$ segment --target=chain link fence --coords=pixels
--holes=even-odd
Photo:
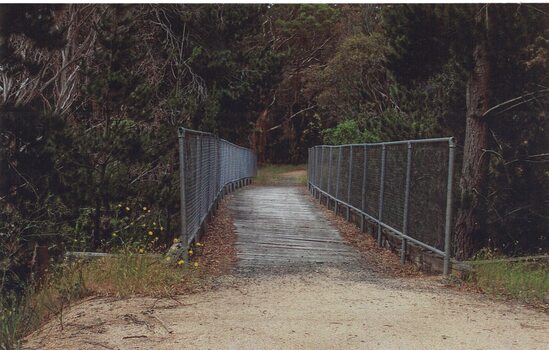
[[[382,242],[382,229],[388,230],[402,238],[401,258],[403,262],[406,252],[406,241],[410,241],[439,255],[444,258],[444,273],[448,274],[450,254],[450,230],[452,211],[452,187],[454,180],[454,155],[455,146],[453,137],[368,144],[359,144],[332,146],[323,145],[310,148],[308,156],[308,178],[309,190],[320,200],[325,197],[334,201],[334,211],[341,205],[347,208],[347,220],[352,210],[361,216],[363,225],[365,218],[377,224],[377,238],[380,246]]]
[[[256,155],[249,149],[231,143],[212,134],[183,128],[179,128],[180,193],[181,199],[181,241],[188,246],[197,236],[204,222],[214,209],[219,198],[228,190],[232,190],[248,183],[250,179],[256,175]]]

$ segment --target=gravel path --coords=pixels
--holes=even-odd
[[[127,300],[96,299],[87,301],[73,308],[65,317],[64,329],[60,330],[58,322],[52,322],[39,333],[32,336],[24,348],[31,349],[273,349],[539,349],[549,349],[549,316],[521,306],[490,301],[483,297],[444,289],[433,281],[367,279],[336,269],[323,269],[314,273],[277,276],[250,279],[227,277],[218,290],[170,299],[134,298]]]
[[[349,255],[343,261],[355,261],[352,251],[360,251],[360,261],[352,264],[317,264],[325,261],[325,255],[287,254],[288,244],[279,247],[261,232],[276,231],[268,220],[252,228],[247,220],[231,219],[230,215],[246,217],[243,213],[223,207],[213,223],[207,246],[216,248],[202,257],[214,262],[224,257],[222,266],[236,258],[248,256],[252,242],[237,241],[239,226],[261,242],[257,248],[273,252],[273,264],[241,264],[237,271],[242,272],[242,267],[252,267],[251,273],[236,273],[219,276],[206,292],[162,299],[140,297],[123,300],[112,298],[94,298],[83,301],[64,314],[63,328],[56,319],[26,339],[24,349],[407,349],[530,349],[549,350],[549,314],[514,303],[493,301],[480,294],[458,291],[449,287],[440,277],[426,277],[400,265],[396,256],[375,246],[374,241],[349,224],[326,212],[316,211],[317,220],[330,229],[331,236],[312,245],[322,250],[334,246]],[[254,207],[268,191],[264,192],[236,192],[234,202],[248,203],[248,210],[263,210]],[[292,205],[286,205],[291,215],[292,207],[304,207],[299,192],[290,192]],[[301,230],[309,224],[302,218],[301,226],[288,222],[278,223],[289,231]],[[281,270],[280,263],[289,257],[288,264],[301,268]],[[289,234],[290,241],[298,250],[304,242]],[[334,227],[358,250],[342,243]],[[272,205],[285,207],[280,200]],[[312,223],[309,229],[315,231],[318,227]],[[231,226],[231,221],[235,221],[235,230]]]

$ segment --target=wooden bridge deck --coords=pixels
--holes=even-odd
[[[336,228],[331,225],[309,199],[306,193],[298,187],[292,186],[260,187],[253,186],[244,188],[236,192],[230,206],[237,234],[237,240],[238,270],[243,271],[254,271],[260,269],[289,269],[322,264],[352,264],[357,262],[358,255],[353,248],[344,242]]]

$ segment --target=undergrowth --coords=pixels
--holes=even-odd
[[[112,296],[120,298],[141,295],[161,297],[174,295],[183,290],[188,290],[199,284],[198,265],[189,266],[182,260],[177,260],[172,256],[150,255],[128,249],[124,249],[117,254],[110,256],[92,259],[66,259],[52,268],[42,281],[30,283],[18,293],[14,292],[0,299],[0,350],[20,349],[21,345],[21,338],[35,330],[51,318],[57,317],[62,328],[64,313],[70,305],[91,295]]]
[[[486,255],[480,255],[476,260],[471,262],[474,269],[474,273],[471,278],[474,283],[483,291],[489,294],[501,297],[511,298],[526,302],[533,303],[542,302],[549,292],[549,260],[531,261],[505,261],[500,257],[490,257],[492,261],[486,259]]]

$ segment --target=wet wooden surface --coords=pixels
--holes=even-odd
[[[302,188],[289,186],[277,186],[267,187],[254,186],[242,188],[235,193],[230,206],[237,234],[238,269],[242,271],[279,268],[293,268],[303,266],[330,264],[355,264],[358,255],[353,248],[345,243],[337,230],[310,201],[308,196]]]

